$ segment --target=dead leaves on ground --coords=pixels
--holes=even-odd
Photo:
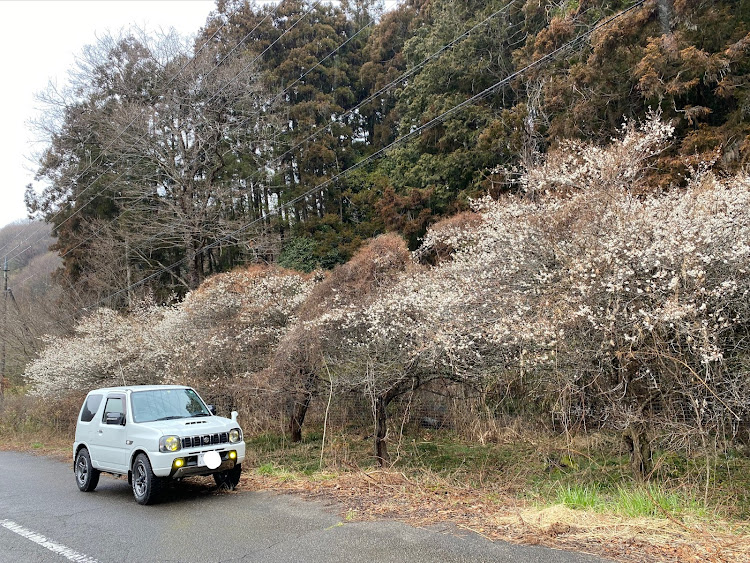
[[[419,483],[399,472],[378,470],[319,475],[305,478],[281,479],[253,474],[243,474],[241,487],[246,490],[274,490],[279,492],[299,494],[331,503],[350,521],[390,519],[424,527],[447,523],[458,529],[470,531],[492,541],[498,540],[521,544],[538,545],[592,554],[624,562],[676,562],[737,563],[750,561],[750,535],[747,528],[731,527],[728,523],[680,522],[654,518],[630,518],[598,512],[571,509],[560,505],[543,508],[535,507],[499,490],[480,490],[452,485],[433,478]]]

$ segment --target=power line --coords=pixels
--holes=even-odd
[[[451,48],[468,36],[477,29],[499,15],[509,10],[517,0],[513,0],[504,6],[439,48],[420,62],[412,67],[346,112],[340,116],[339,120],[344,120],[362,107],[393,87],[414,75],[429,62],[437,59],[442,53]],[[374,22],[374,17],[355,33],[313,66],[271,100],[270,105],[285,94],[296,84],[326,60],[332,56]],[[321,0],[318,0],[291,26],[285,30],[282,34],[231,79],[221,87],[220,91],[225,88],[242,73],[252,66],[285,35],[318,6]],[[259,169],[269,168],[281,162],[285,157],[304,144],[310,141],[331,128],[333,124],[329,123],[324,128],[318,129],[281,155],[266,162]],[[74,247],[63,254],[63,258],[90,240],[104,228],[98,231],[85,241],[80,242]],[[267,18],[269,14],[240,40],[240,44],[246,40]],[[95,199],[93,198],[66,219],[65,222],[72,218]],[[118,175],[112,182],[122,177],[130,168]],[[214,94],[206,103],[210,103],[218,94]],[[14,258],[32,247],[31,245],[20,252]],[[270,13],[275,14],[281,3]],[[147,193],[136,201],[144,199]],[[256,173],[251,179],[259,177]],[[118,220],[119,216],[110,221]],[[229,150],[221,156],[226,156]],[[218,65],[211,70],[216,69]]]
[[[397,78],[384,86],[364,100],[343,114],[339,119],[344,119],[397,84],[409,78],[431,61],[436,59],[444,52],[454,46],[478,28],[484,25],[497,16],[509,10],[517,0],[513,0],[501,8],[439,48],[419,63],[403,73]],[[368,23],[304,73],[284,90],[272,99],[269,105],[289,91],[292,87],[358,35],[373,23],[373,18]],[[262,169],[270,167],[279,162],[287,155],[300,146],[306,143],[331,127],[331,123],[323,128],[319,129],[280,156],[266,162],[258,168]],[[162,232],[155,235],[152,239],[166,233]],[[77,244],[71,251],[85,243]],[[222,156],[226,156],[227,152]]]
[[[322,0],[316,0],[303,15],[298,18],[289,28],[285,29],[283,33],[271,43],[259,54],[246,65],[231,79],[226,83],[224,87],[229,85],[248,69],[254,66],[254,64],[284,37],[290,32],[320,4]],[[214,100],[216,95],[214,95],[204,103],[209,104]],[[282,1],[277,7],[281,5]]]
[[[483,20],[439,48],[431,54],[390,82],[386,84],[340,116],[338,121],[342,121],[355,113],[364,106],[371,102],[398,84],[406,80],[414,75],[429,62],[437,59],[442,53],[456,45],[459,42],[470,35],[476,29],[486,24],[495,17],[509,10],[518,0],[513,0]],[[279,156],[266,163],[264,167],[270,167],[282,161],[287,156],[291,154],[298,148],[314,139],[323,133],[330,130],[334,123],[329,123],[325,127],[318,129]]]
[[[203,253],[231,240],[254,225],[266,220],[270,217],[278,214],[281,209],[289,207],[338,180],[348,174],[375,160],[397,145],[409,140],[440,123],[465,108],[491,95],[514,80],[525,74],[529,71],[546,63],[583,42],[595,32],[644,4],[645,0],[638,0],[637,2],[580,34],[575,38],[517,71],[512,73],[484,90],[451,108],[417,128],[398,138],[386,146],[329,179],[322,182],[291,200],[280,205],[266,216],[261,217],[244,224],[239,228],[227,235],[202,248],[199,252]],[[149,281],[181,265],[188,258],[186,257],[162,269],[79,310],[84,311],[98,306],[103,303],[143,285]]]

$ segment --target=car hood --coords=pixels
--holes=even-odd
[[[160,431],[164,434],[177,434],[181,436],[186,436],[207,434],[227,431],[233,428],[239,428],[238,424],[229,419],[216,416],[201,418],[191,418],[156,421],[140,424]]]

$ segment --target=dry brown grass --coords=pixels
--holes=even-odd
[[[62,436],[50,434],[43,434],[35,433],[33,434],[3,435],[3,439],[0,442],[0,451],[13,451],[48,456],[64,462],[70,462],[72,465],[73,457],[72,449],[73,441],[73,437]]]
[[[688,562],[737,563],[750,561],[750,528],[719,521],[707,522],[681,522],[664,518],[630,518],[590,511],[575,510],[559,505],[540,509],[503,492],[499,486],[494,490],[462,488],[431,475],[417,481],[399,472],[379,470],[373,471],[356,471],[305,477],[259,475],[251,471],[242,476],[242,487],[251,490],[272,490],[332,501],[346,520],[373,520],[386,518],[401,521],[414,526],[426,526],[448,523],[477,534],[491,541],[506,541],[519,544],[538,545],[593,554],[625,562]]]
[[[330,311],[334,306],[362,299],[378,290],[393,284],[399,273],[408,269],[411,264],[411,256],[404,240],[396,234],[390,233],[376,237],[363,246],[347,263],[339,266],[327,274],[324,280],[314,288],[310,296],[300,310],[300,319],[310,320]]]

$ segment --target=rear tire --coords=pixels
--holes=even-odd
[[[154,474],[148,457],[144,454],[138,454],[133,465],[131,478],[133,494],[135,499],[139,504],[144,505],[151,504],[157,500],[161,489],[161,479]]]
[[[241,464],[237,463],[233,468],[217,473],[212,474],[219,489],[228,490],[234,490],[237,486],[239,482],[241,473]]]
[[[76,456],[74,467],[74,471],[78,488],[84,492],[92,492],[96,487],[100,477],[100,472],[93,468],[87,448],[81,448]]]

